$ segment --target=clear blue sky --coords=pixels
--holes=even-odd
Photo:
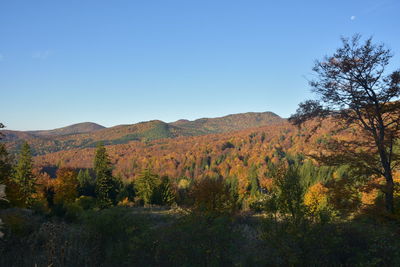
[[[358,0],[270,1],[236,0],[192,0],[170,1],[101,0],[35,1],[6,0],[0,2],[0,120],[10,129],[20,130],[49,129],[86,121],[91,121],[107,126],[157,119],[169,122],[182,118],[192,119],[252,111],[272,111],[285,118],[295,111],[299,102],[310,97],[309,88],[306,77],[310,78],[313,61],[333,52],[340,44],[340,36],[350,36],[357,32],[367,37],[373,34],[375,41],[386,43],[397,55],[391,62],[400,68],[400,1]]]

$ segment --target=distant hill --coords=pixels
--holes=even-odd
[[[97,131],[106,128],[103,126],[95,123],[89,122],[85,122],[81,123],[75,124],[72,125],[56,129],[51,130],[29,131],[27,132],[34,135],[45,136],[53,136],[66,135],[84,133],[88,133]]]
[[[170,124],[159,121],[153,121],[130,125],[122,125],[99,131],[95,133],[98,139],[114,138],[106,148],[114,167],[113,172],[121,178],[129,180],[136,179],[144,169],[150,166],[153,171],[161,176],[168,176],[177,181],[182,178],[192,180],[208,177],[224,176],[231,181],[237,181],[238,192],[246,192],[251,184],[250,179],[256,175],[260,184],[271,185],[272,179],[269,169],[272,164],[279,164],[283,158],[292,161],[303,159],[302,155],[311,155],[319,153],[332,136],[332,131],[335,127],[333,122],[329,120],[323,121],[323,126],[309,137],[313,123],[300,129],[287,121],[271,114],[247,113],[213,119],[202,119],[193,121],[181,120]],[[53,175],[58,165],[79,169],[93,168],[93,161],[96,149],[92,147],[80,147],[34,157],[35,166]],[[334,174],[329,167],[323,168],[320,172],[312,169],[313,160],[308,160],[308,169],[311,179],[318,177],[330,177]],[[193,136],[182,136],[188,133],[187,128],[192,129],[191,133],[211,131],[226,131],[222,133],[200,134]],[[228,132],[229,130],[241,127],[247,127],[256,122],[269,124],[264,126],[251,127],[241,130]],[[355,135],[350,129],[340,133],[343,137]],[[137,138],[138,141],[123,143],[130,138]],[[147,139],[143,142],[142,135],[154,140]],[[166,136],[171,138],[157,138],[161,136]],[[128,131],[132,135],[125,137]],[[124,138],[116,139],[119,135]]]
[[[204,118],[192,121],[185,120],[181,120],[171,123],[171,125],[181,128],[188,135],[193,135],[193,136],[202,134],[219,133],[237,131],[249,128],[271,125],[277,123],[284,121],[284,120],[276,114],[272,112],[266,112],[258,113],[254,112],[245,113],[235,114],[217,118]]]
[[[5,141],[10,152],[15,153],[19,150],[20,146],[24,140],[30,144],[35,155],[41,155],[54,152],[79,148],[87,148],[94,147],[100,141],[107,145],[125,144],[134,141],[149,141],[166,138],[172,138],[190,136],[196,136],[209,134],[233,132],[255,127],[267,126],[285,122],[286,120],[271,112],[264,112],[260,113],[252,112],[247,113],[235,114],[217,118],[204,118],[192,121],[185,120],[181,120],[171,123],[166,123],[162,121],[156,120],[127,125],[120,125],[108,128],[89,122],[77,124],[53,130],[43,131],[13,131],[5,130],[1,131],[5,134]]]

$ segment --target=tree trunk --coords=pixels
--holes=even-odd
[[[394,184],[393,179],[391,174],[390,173],[388,178],[385,174],[386,183],[385,194],[385,203],[386,211],[393,214],[394,212],[394,203],[393,199],[394,191]]]
[[[376,142],[377,144],[378,149],[382,166],[384,170],[384,176],[386,181],[386,185],[384,190],[385,196],[385,205],[386,211],[392,214],[394,213],[394,203],[393,199],[394,191],[394,184],[393,180],[391,164],[388,156],[387,156],[385,147],[383,146],[384,140],[383,130],[381,130],[380,138],[381,139]]]

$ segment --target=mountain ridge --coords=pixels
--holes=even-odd
[[[171,138],[233,132],[251,128],[275,124],[287,121],[273,112],[248,112],[246,113],[230,114],[222,117],[212,118],[202,118],[191,121],[187,120],[180,120],[169,123],[158,120],[153,120],[132,124],[118,125],[107,128],[96,123],[88,122],[76,124],[52,130],[30,131],[21,131],[1,130],[5,135],[3,142],[7,143],[8,148],[12,153],[16,153],[23,141],[27,141],[31,145],[34,154],[39,155],[78,148],[94,147],[98,142],[102,142],[106,145],[124,144],[133,141],[139,141],[144,142],[166,138]]]
[[[62,135],[75,134],[82,133],[91,132],[106,128],[106,127],[103,126],[99,124],[92,122],[80,122],[82,123],[78,123],[58,128],[49,130],[41,130],[27,131],[23,131],[36,135]]]

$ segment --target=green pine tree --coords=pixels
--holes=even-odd
[[[115,179],[112,175],[112,165],[106,150],[103,144],[99,143],[97,147],[96,153],[94,161],[94,170],[96,174],[96,193],[100,208],[107,208],[115,204],[117,195],[119,191],[121,184],[119,180]]]
[[[0,143],[0,184],[6,184],[9,182],[10,176],[12,172],[12,168],[11,159],[8,153],[4,144]]]
[[[16,185],[12,176],[13,170],[12,158],[6,149],[6,147],[4,143],[0,143],[0,186],[2,186],[3,190],[5,185],[5,194],[7,194],[7,198],[9,202],[14,203],[16,199],[14,198],[18,197],[18,191]],[[1,122],[0,124],[0,129],[5,127]],[[0,138],[1,140],[4,136],[0,131]]]
[[[257,195],[259,191],[260,186],[259,184],[257,170],[256,166],[252,165],[249,171],[250,189],[250,195],[253,196]]]
[[[145,204],[148,204],[153,203],[152,202],[156,189],[160,184],[160,180],[158,176],[152,173],[150,169],[145,169],[138,178],[135,182],[135,188],[137,192],[137,195],[143,200]]]
[[[32,172],[33,164],[30,146],[25,142],[22,147],[17,164],[14,171],[14,181],[18,188],[19,194],[19,201],[23,206],[28,207],[32,206],[33,200],[33,194],[35,193],[36,179]]]
[[[227,177],[226,180],[225,180],[229,189],[230,194],[233,200],[236,204],[240,206],[242,201],[239,197],[238,190],[238,180],[237,176],[230,176],[232,177]]]
[[[78,190],[79,195],[84,196],[90,196],[94,197],[95,195],[95,191],[96,183],[95,179],[91,176],[88,169],[84,170],[86,171],[80,170],[78,174],[77,179],[79,183]]]
[[[128,201],[129,201],[133,202],[136,195],[134,184],[134,182],[130,181],[131,182],[127,182],[123,183],[120,191],[117,197],[117,202],[124,201],[127,197]],[[121,178],[120,180],[122,180]]]
[[[172,205],[175,200],[175,196],[170,180],[168,176],[162,176],[160,183],[159,181],[159,186],[156,188],[152,198],[152,203],[162,205]]]

